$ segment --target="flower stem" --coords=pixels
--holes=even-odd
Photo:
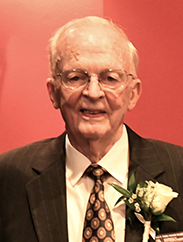
[[[144,229],[143,238],[142,242],[148,242],[149,238],[150,231],[151,227],[151,221],[145,221],[144,225]]]

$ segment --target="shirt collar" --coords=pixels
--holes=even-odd
[[[98,163],[100,165],[106,169],[111,175],[121,183],[123,184],[126,174],[128,170],[128,164],[129,160],[128,155],[128,137],[125,125],[123,125],[123,134],[119,141],[117,141],[114,145],[109,151]],[[78,181],[82,176],[87,167],[91,164],[90,160],[73,147],[70,143],[67,134],[66,137],[66,176],[70,181],[72,186],[75,186]]]

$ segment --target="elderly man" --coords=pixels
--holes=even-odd
[[[134,171],[136,181],[156,180],[169,186],[179,193],[179,197],[170,202],[166,210],[167,214],[173,217],[177,222],[162,222],[160,226],[162,233],[174,232],[183,230],[183,181],[182,177],[183,157],[183,148],[158,141],[143,139],[132,131],[128,126],[124,125],[124,120],[126,113],[134,108],[141,93],[141,82],[137,76],[138,57],[136,50],[123,31],[111,22],[98,17],[87,17],[71,21],[57,31],[50,43],[50,64],[52,77],[47,80],[47,86],[50,98],[55,108],[60,110],[65,122],[66,132],[57,138],[40,141],[8,152],[0,156],[0,236],[2,242],[77,242],[81,241],[106,242],[137,242],[142,240],[143,224],[136,219],[132,225],[126,217],[127,209],[124,203],[114,205],[121,195],[107,183],[115,183],[126,188],[128,187],[128,179]],[[94,184],[96,189],[91,190]]]

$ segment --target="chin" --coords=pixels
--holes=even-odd
[[[103,130],[102,127],[96,129],[92,127],[92,129],[90,126],[90,129],[85,129],[87,128],[79,130],[80,133],[84,138],[89,139],[98,139],[102,138],[108,133],[107,130]]]

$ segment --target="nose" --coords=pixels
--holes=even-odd
[[[104,92],[101,85],[99,81],[98,75],[94,74],[92,74],[91,76],[90,74],[90,79],[88,83],[83,91],[83,94],[88,97],[92,99],[96,99],[100,98],[104,96]]]

